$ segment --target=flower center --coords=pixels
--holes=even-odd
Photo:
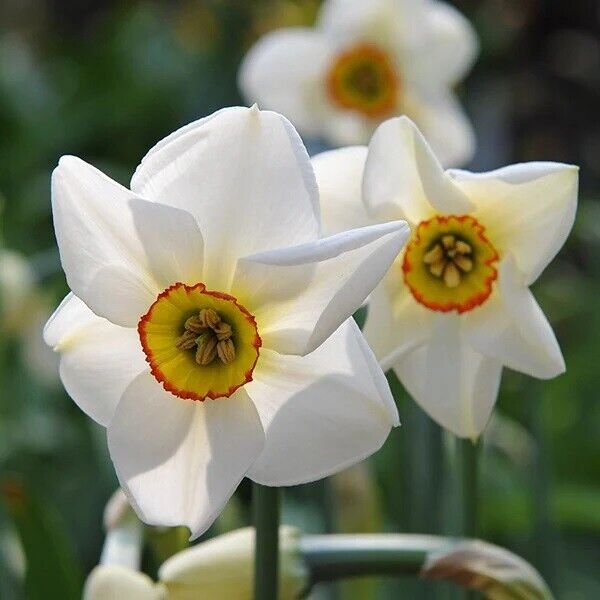
[[[162,292],[139,322],[138,327],[141,343],[152,373],[164,388],[180,398],[198,400],[230,396],[240,387],[252,380],[252,373],[258,359],[261,342],[254,317],[233,296],[220,292],[206,290],[205,284],[199,283],[193,286],[177,283]]]
[[[327,87],[329,95],[334,103],[344,108],[358,111],[372,118],[382,117],[393,111],[397,102],[399,83],[396,72],[388,54],[374,45],[362,43],[343,52],[336,57],[327,75]]]
[[[431,219],[421,222],[414,231],[405,251],[402,267],[405,281],[415,299],[422,304],[432,310],[444,312],[455,311],[462,313],[470,310],[483,303],[491,294],[493,282],[498,275],[495,266],[499,258],[498,253],[485,234],[485,228],[475,219],[469,216],[436,216]]]

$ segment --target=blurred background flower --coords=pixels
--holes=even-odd
[[[596,569],[600,559],[600,412],[597,407],[600,376],[594,360],[600,353],[600,316],[595,299],[600,292],[600,72],[599,11],[592,0],[457,0],[451,3],[472,22],[480,42],[480,57],[458,92],[477,134],[478,150],[469,168],[477,171],[525,160],[554,160],[581,165],[581,201],[574,230],[566,246],[532,290],[557,333],[568,369],[565,375],[541,385],[513,372],[503,378],[498,406],[504,420],[485,431],[482,471],[481,536],[516,552],[536,566],[561,600],[586,600],[600,595]],[[53,0],[6,0],[0,3],[0,135],[1,246],[25,257],[34,273],[34,283],[52,307],[64,296],[67,287],[59,267],[50,213],[49,176],[61,154],[78,154],[124,184],[145,150],[178,126],[225,106],[242,102],[235,79],[243,56],[259,37],[278,27],[313,27],[319,0],[190,0],[179,2],[136,0],[127,3]],[[53,534],[28,546],[45,548],[43,576],[51,576],[49,539],[70,549],[72,567],[87,575],[98,561],[103,542],[102,519],[103,506],[116,485],[102,436],[58,387],[48,387],[36,377],[23,349],[23,334],[1,335],[0,473],[22,481],[45,501],[25,514],[52,513]],[[430,497],[425,494],[422,461],[428,448],[417,427],[419,410],[406,396],[398,404],[403,427],[395,431],[369,465],[371,485],[377,492],[377,518],[382,530],[455,531],[451,498],[454,474],[442,465],[436,475],[443,491]],[[286,492],[283,521],[313,533],[337,527],[332,515],[336,494],[329,485],[311,484]],[[14,600],[24,595],[23,558],[34,564],[38,555],[22,548],[12,513],[0,502],[0,598]],[[443,584],[378,579],[371,592],[374,598],[445,596]],[[246,481],[208,535],[248,525],[250,492]],[[154,579],[161,560],[149,545],[142,554],[143,569]],[[47,592],[28,590],[30,598],[54,598]],[[324,585],[313,593],[332,597]]]
[[[240,69],[239,84],[247,100],[286,114],[301,132],[308,136],[320,138],[335,146],[367,143],[379,123],[398,114],[408,114],[423,131],[442,163],[447,166],[460,166],[471,158],[475,149],[474,133],[451,89],[459,82],[470,68],[477,54],[478,42],[470,23],[451,5],[435,0],[326,0],[322,5],[314,28],[281,28],[266,34],[249,50]]]

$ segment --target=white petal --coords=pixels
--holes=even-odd
[[[150,374],[141,374],[125,391],[108,430],[109,449],[121,485],[141,520],[149,524],[168,526],[187,525],[195,538],[204,532],[219,514],[263,446],[264,436],[255,408],[242,388],[230,398],[202,402],[183,400],[165,391]]]
[[[259,412],[266,436],[265,449],[249,471],[249,478],[266,485],[293,485],[315,480],[335,473],[367,457],[381,447],[392,426],[398,425],[398,416],[387,382],[373,355],[354,322],[349,320],[314,352],[306,357],[283,356],[271,351],[263,351],[254,381],[247,385],[247,389]]]
[[[194,217],[186,211],[162,204],[139,199],[129,200],[129,205],[139,238],[146,254],[149,268],[162,290],[177,282],[192,284],[202,281],[203,253],[203,238]]]
[[[563,245],[573,225],[577,203],[578,179],[578,168],[570,165],[546,162],[534,162],[514,165],[486,173],[476,174],[460,171],[450,171],[457,184],[473,199],[478,198],[477,213],[485,224],[490,237],[499,248],[514,255],[518,268],[526,275],[525,284],[531,285]]]
[[[144,356],[136,329],[120,327],[103,318],[98,317],[76,296],[69,293],[50,318],[44,330],[44,340],[60,354],[60,376],[67,392],[84,412],[101,425],[108,426],[123,392],[135,377],[148,368]]]
[[[416,123],[442,166],[447,167],[455,167],[463,165],[473,158],[476,147],[475,133],[471,124],[461,105],[451,91],[444,88],[439,89],[426,87],[414,92],[414,97],[411,97],[406,112]],[[467,212],[467,210],[462,210],[454,212]]]
[[[349,231],[303,245],[251,256],[239,261],[234,284],[234,292],[256,317],[264,346],[286,354],[306,354],[315,349],[348,318],[357,310],[388,269],[407,239],[409,231],[405,222],[392,222]]]
[[[132,179],[132,189],[145,197],[185,209],[196,218],[204,238],[205,267],[204,281],[210,289],[228,290],[237,258],[253,253],[316,239],[319,233],[318,191],[308,156],[299,136],[289,122],[279,114],[252,108],[226,108],[212,116],[182,129],[161,142],[145,156]]]
[[[339,44],[348,44],[363,40],[368,40],[383,46],[396,46],[398,38],[414,35],[415,25],[423,23],[422,0],[327,0],[323,5],[317,20],[317,27],[329,37]]]
[[[366,146],[355,146],[324,152],[315,156],[311,160],[319,189],[323,232],[326,236],[369,224],[371,220],[367,214],[365,207],[362,201],[362,180],[367,151]]]
[[[472,208],[472,204],[445,173],[416,126],[406,116],[388,120],[378,127],[371,141],[365,168],[363,186],[363,197],[369,210],[375,215],[384,218],[397,218],[402,217],[415,224],[438,213],[447,214],[461,214],[469,212]]]
[[[401,277],[394,275],[393,268],[386,277],[377,287],[369,297],[368,311],[363,332],[384,371],[394,366],[404,354],[426,341],[430,334],[433,313],[419,304],[405,288]]]
[[[52,176],[52,201],[55,230],[61,256],[61,260],[70,288],[98,314],[120,325],[133,326],[155,298],[159,290],[147,267],[145,251],[138,236],[133,216],[126,203],[135,195],[90,165],[74,157],[64,156]]]
[[[543,379],[555,377],[565,371],[565,365],[559,345],[552,329],[542,311],[524,282],[524,278],[516,267],[514,259],[509,254],[499,266],[498,289],[482,306],[468,314],[465,320],[465,332],[472,346],[487,356],[494,358],[510,368]]]
[[[477,438],[483,430],[488,420],[496,400],[500,381],[502,365],[498,361],[484,357],[473,349],[462,339],[459,329],[460,316],[452,314],[438,314],[435,319],[430,342],[405,355],[395,368],[397,375],[418,404],[438,423],[459,437]]]
[[[147,575],[127,568],[115,565],[102,565],[95,568],[90,574],[86,582],[83,594],[83,600],[159,600],[164,597],[161,587],[155,585]]]
[[[377,122],[367,118],[358,112],[350,110],[340,110],[338,106],[328,103],[328,110],[325,115],[322,129],[324,138],[333,146],[349,146],[367,144],[372,135],[377,123]]]
[[[263,108],[274,110],[283,114],[305,135],[317,136],[321,133],[322,119],[322,108],[325,98],[323,79],[329,61],[330,45],[324,35],[314,29],[302,28],[287,28],[270,32],[261,38],[247,53],[242,63],[238,78],[239,86],[248,102],[256,102]]]
[[[456,8],[445,2],[434,1],[427,3],[424,13],[424,23],[419,36],[415,36],[414,43],[410,49],[410,57],[403,62],[410,71],[410,75],[429,84],[433,82],[451,85],[462,79],[472,65],[478,53],[478,41],[474,30],[468,19],[459,12]]]

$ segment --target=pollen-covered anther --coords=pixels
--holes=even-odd
[[[455,288],[460,284],[463,273],[469,273],[473,268],[473,261],[468,255],[472,254],[472,247],[466,242],[457,238],[452,234],[442,236],[441,240],[436,243],[423,257],[423,262],[434,277],[441,278],[448,288]]]
[[[181,350],[190,350],[196,346],[197,333],[190,329],[184,332],[176,341],[176,347]]]
[[[196,341],[197,345],[195,360],[199,365],[204,366],[211,364],[217,355],[217,351],[216,347],[218,342],[213,333],[207,331],[199,336]]]
[[[231,338],[227,338],[218,342],[216,347],[217,353],[220,359],[224,364],[228,364],[235,359],[235,347]]]
[[[202,325],[204,327],[214,328],[221,320],[221,318],[217,312],[213,309],[200,309],[198,316],[199,321]]]
[[[231,326],[222,319],[218,312],[213,309],[201,309],[197,315],[193,315],[187,319],[184,324],[185,331],[177,340],[176,347],[181,350],[189,350],[196,348],[195,357],[196,363],[202,366],[210,365],[218,357],[225,365],[235,360],[235,346],[232,339],[233,331]]]

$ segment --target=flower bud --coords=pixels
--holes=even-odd
[[[255,528],[244,528],[216,537],[179,553],[166,561],[159,570],[159,578],[168,591],[169,600],[186,600],[200,597],[204,600],[220,600],[224,598],[234,598],[238,600],[253,600],[254,550]],[[279,578],[279,600],[294,600],[307,585],[307,572],[299,553],[299,532],[293,528],[282,526],[279,531],[280,553]]]
[[[98,565],[90,574],[84,587],[83,600],[125,600],[162,600],[167,598],[165,589],[160,584],[156,584],[145,574],[117,565]]]

